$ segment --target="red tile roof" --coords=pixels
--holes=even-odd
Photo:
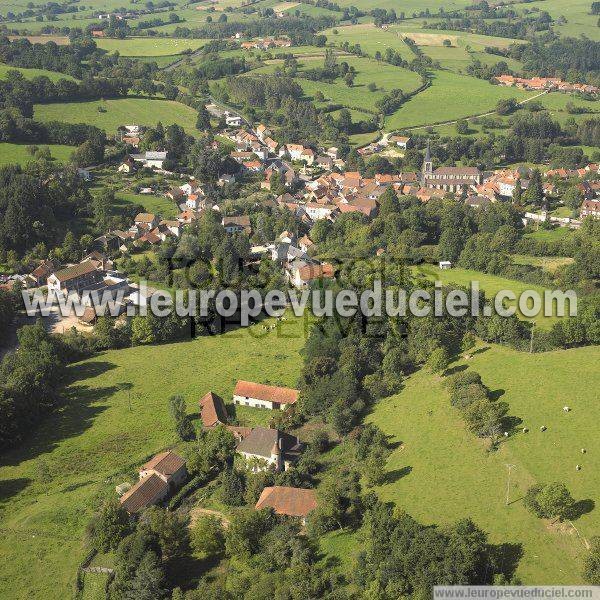
[[[228,418],[225,406],[222,398],[212,392],[208,392],[204,397],[200,399],[200,405],[201,419],[204,427],[213,427],[221,423],[227,423]]]
[[[185,460],[170,450],[169,451],[163,452],[156,455],[142,467],[142,470],[153,470],[168,478],[177,472],[183,467],[185,466]]]
[[[156,474],[153,474],[140,480],[120,498],[120,503],[127,512],[131,514],[156,503],[158,499],[165,496],[168,489],[168,484]]]
[[[255,507],[258,510],[264,508],[272,507],[277,514],[300,517],[306,517],[317,505],[316,495],[314,490],[281,486],[265,487]]]
[[[283,387],[266,385],[242,380],[239,380],[235,386],[234,395],[283,404],[293,404],[298,400],[299,391],[294,389]]]

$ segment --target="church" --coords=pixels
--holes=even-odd
[[[459,192],[473,185],[481,184],[483,180],[483,173],[476,167],[450,167],[446,166],[438,167],[434,172],[429,145],[428,143],[422,170],[422,183],[424,187],[444,190],[450,192]]]

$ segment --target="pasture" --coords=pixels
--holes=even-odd
[[[512,290],[518,298],[525,290],[533,290],[542,296],[542,302],[545,288],[535,285],[503,277],[460,268],[454,268],[446,270],[441,270],[436,266],[423,264],[412,268],[413,275],[422,276],[429,280],[440,281],[445,285],[453,285],[470,288],[472,281],[478,282],[480,290],[484,292],[488,300],[502,290]],[[545,329],[549,329],[558,317],[540,314],[533,318],[523,317],[517,308],[517,315],[526,320],[535,320],[536,326]],[[508,306],[513,306],[517,303],[505,301]]]
[[[326,103],[340,104],[349,108],[354,108],[377,112],[375,105],[376,101],[395,88],[399,88],[408,93],[420,86],[420,77],[412,71],[384,63],[377,62],[371,59],[355,57],[344,57],[343,60],[355,68],[357,73],[353,86],[349,88],[341,78],[337,79],[332,83],[308,80],[299,76],[295,79],[301,86],[307,96],[314,97],[315,92],[320,91],[324,94]],[[272,64],[250,72],[251,75],[274,72],[276,65]],[[300,73],[305,69],[314,66],[309,62],[303,62],[300,57]],[[370,83],[375,83],[377,87],[376,91],[370,92],[367,87]]]
[[[4,166],[10,164],[17,164],[24,165],[36,159],[28,150],[28,147],[33,146],[29,144],[11,143],[4,142],[0,144],[0,166]],[[67,162],[75,148],[72,146],[53,144],[37,144],[36,147],[41,148],[49,148],[50,150],[52,159],[61,162]]]
[[[263,332],[261,325],[224,334],[159,346],[144,346],[106,352],[69,368],[69,382],[64,406],[47,420],[21,448],[3,455],[0,464],[0,478],[3,482],[0,497],[0,552],[3,557],[3,568],[0,574],[0,596],[20,600],[39,598],[62,600],[72,596],[77,565],[86,553],[83,542],[86,525],[102,496],[113,493],[115,485],[134,475],[136,468],[153,454],[176,443],[176,436],[169,417],[168,398],[174,394],[182,394],[197,427],[198,399],[211,389],[229,401],[237,378],[295,387],[300,372],[301,360],[299,352],[305,342],[302,320],[291,319],[279,323],[278,331]],[[267,419],[269,412],[246,408],[254,413],[247,419]]]
[[[428,88],[409,100],[392,115],[386,118],[386,130],[391,131],[411,127],[431,125],[494,111],[496,104],[500,99],[513,98],[523,100],[534,95],[534,93],[521,90],[492,85],[486,81],[442,70],[432,72],[432,85]]]
[[[174,123],[180,125],[190,134],[195,134],[196,111],[186,105],[173,101],[137,97],[130,98],[37,105],[34,108],[34,118],[42,122],[55,120],[72,123],[91,123],[111,134],[115,133],[118,126],[126,124],[135,124],[151,126],[155,125],[160,121],[166,126]]]
[[[67,74],[41,69],[27,68],[15,67],[1,63],[0,64],[0,79],[6,79],[10,71],[16,71],[22,74],[25,79],[32,79],[38,77],[48,77],[52,82],[56,82],[62,79],[66,79],[72,81],[76,81],[76,79]]]
[[[422,370],[410,377],[401,393],[378,402],[368,419],[382,428],[398,445],[387,462],[388,482],[376,490],[383,501],[392,501],[424,523],[442,525],[469,517],[487,532],[493,544],[506,544],[503,555],[507,564],[522,552],[516,573],[526,583],[544,584],[581,583],[581,564],[586,552],[584,540],[600,533],[600,521],[592,507],[599,502],[600,472],[594,467],[600,447],[594,424],[600,419],[600,408],[595,397],[600,378],[594,364],[600,357],[600,347],[594,347],[529,355],[503,347],[485,346],[470,359],[451,366],[479,372],[485,384],[509,406],[509,414],[522,422],[494,453],[486,452],[488,443],[478,439],[466,429],[459,412],[451,406],[442,378]],[[554,481],[564,482],[580,505],[582,516],[570,525],[540,520],[526,511],[521,499],[530,485]],[[348,549],[348,539],[327,539],[327,547],[336,552],[339,544]],[[512,464],[509,504],[506,506],[507,464]],[[566,403],[573,409],[569,414],[562,411]],[[576,471],[575,465],[582,464],[582,471]],[[522,433],[522,427],[529,427],[529,433]],[[586,448],[587,453],[582,456],[580,448]],[[540,432],[542,424],[548,429]]]
[[[155,57],[172,56],[180,54],[187,51],[193,51],[202,47],[206,42],[206,40],[198,39],[187,39],[167,38],[133,37],[125,39],[100,39],[96,40],[97,46],[111,53],[118,52],[121,56],[136,57]]]

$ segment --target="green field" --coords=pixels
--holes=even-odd
[[[118,51],[121,56],[142,57],[155,57],[176,55],[188,50],[196,50],[205,44],[207,40],[195,39],[157,38],[142,37],[140,38],[116,39],[100,39],[96,41],[98,47],[112,53]]]
[[[549,241],[559,240],[564,239],[573,235],[573,230],[565,227],[557,227],[552,229],[541,229],[525,234],[525,237],[542,240]]]
[[[400,88],[405,92],[409,92],[419,87],[421,78],[414,72],[366,58],[352,57],[344,57],[343,60],[355,68],[357,72],[354,84],[350,89],[341,78],[332,83],[312,81],[299,77],[295,79],[302,87],[306,95],[311,97],[318,91],[322,91],[327,101],[321,104],[333,103],[341,104],[350,108],[358,108],[376,112],[375,103],[388,92],[395,88]],[[276,69],[277,64],[271,64],[252,71],[250,74],[271,73]],[[300,72],[304,69],[323,64],[315,60],[314,65],[309,61],[304,62],[299,59]],[[371,92],[366,88],[371,81],[379,87],[376,91]]]
[[[121,192],[117,192],[115,198],[118,202],[117,208],[122,207],[127,204],[141,204],[147,212],[157,214],[166,219],[175,217],[180,211],[172,200],[161,196]]]
[[[498,276],[460,268],[454,268],[446,270],[441,270],[436,266],[423,264],[412,268],[413,274],[422,276],[430,280],[440,281],[444,284],[451,284],[469,288],[473,280],[479,282],[479,289],[486,293],[486,299],[492,299],[500,290],[512,290],[517,296],[527,290],[534,290],[543,297],[545,289],[540,286]],[[528,320],[534,320],[537,327],[548,329],[553,325],[557,318],[540,314],[532,319],[524,318]],[[505,303],[510,306],[515,305],[514,301]]]
[[[195,134],[196,111],[189,107],[178,102],[154,99],[140,98],[126,98],[121,99],[35,105],[34,118],[42,122],[56,120],[72,123],[88,123],[93,124],[107,131],[109,135],[115,133],[118,125],[135,124],[152,126],[161,121],[164,126],[175,124],[182,126],[190,134]],[[103,108],[107,112],[99,112],[99,107]]]
[[[304,346],[303,327],[299,320],[280,322],[280,334],[270,330],[266,338],[260,326],[176,344],[137,347],[103,353],[70,368],[69,394],[64,407],[49,419],[17,450],[4,454],[0,463],[1,490],[0,495],[0,549],[3,565],[0,575],[0,597],[15,599],[41,598],[63,600],[72,596],[77,565],[86,553],[82,540],[87,522],[98,503],[98,494],[112,493],[114,486],[133,476],[137,467],[151,455],[177,442],[168,411],[168,397],[181,393],[186,399],[189,413],[197,415],[199,398],[210,389],[230,400],[235,381],[240,378],[267,383],[295,386],[302,366],[299,351]],[[268,411],[248,409],[254,418],[266,419]]]
[[[511,257],[514,263],[519,264],[530,265],[539,267],[553,274],[559,267],[573,263],[574,259],[569,257],[546,257],[522,255],[512,255]]]
[[[21,73],[27,79],[31,79],[42,76],[48,77],[51,81],[55,82],[64,79],[75,81],[75,78],[65,74],[53,71],[45,70],[41,69],[21,68],[12,67],[12,66],[0,63],[0,79],[6,79],[9,71],[13,71],[15,70]]]
[[[84,585],[82,597],[82,600],[106,600],[106,586],[108,579],[108,574],[102,573],[86,573],[84,577]]]
[[[330,29],[323,32],[327,37],[328,44],[332,44],[339,46],[347,41],[350,45],[360,44],[362,51],[372,56],[378,51],[384,54],[386,48],[391,48],[400,53],[403,59],[410,61],[414,59],[415,55],[397,32],[390,29],[385,30],[380,28],[375,27],[373,23],[362,23],[362,24],[343,26]],[[336,30],[337,34],[333,32]]]
[[[406,102],[397,112],[386,118],[386,130],[391,131],[409,127],[422,126],[453,120],[484,113],[488,111],[494,111],[496,104],[500,99],[513,98],[520,100],[533,96],[532,92],[492,85],[486,81],[448,71],[441,70],[432,72],[432,85]]]
[[[490,542],[522,545],[523,554],[517,572],[524,582],[540,584],[581,583],[581,562],[586,553],[583,540],[600,533],[597,509],[575,521],[576,531],[567,524],[555,525],[539,520],[527,512],[522,503],[523,494],[532,483],[558,481],[566,483],[577,501],[599,501],[600,473],[596,467],[600,441],[595,430],[600,414],[600,406],[596,399],[600,378],[595,365],[600,358],[600,347],[593,347],[531,355],[492,345],[474,356],[466,365],[481,374],[485,384],[510,405],[509,415],[520,418],[530,433],[515,432],[494,454],[485,451],[487,444],[468,432],[457,410],[451,407],[441,378],[422,371],[410,377],[402,393],[379,402],[369,419],[402,444],[393,453],[387,464],[391,482],[377,489],[382,500],[391,501],[425,523],[449,523],[468,516],[490,534]],[[509,505],[505,505],[507,478],[506,464],[513,464]],[[338,540],[327,539],[327,547],[338,553]],[[573,410],[565,414],[562,408],[567,403]],[[340,543],[348,549],[348,539],[341,537]],[[582,464],[582,471],[576,472],[575,465]],[[540,425],[545,425],[548,431],[540,432]],[[587,448],[587,454],[581,455],[580,448]]]
[[[36,159],[27,150],[28,144],[4,143],[0,143],[0,166],[11,164],[25,164]],[[50,149],[52,158],[60,162],[67,162],[75,148],[72,146],[52,144],[39,144],[38,147],[41,148],[47,147]]]

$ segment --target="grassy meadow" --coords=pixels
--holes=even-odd
[[[448,71],[439,70],[432,73],[432,85],[406,102],[402,107],[392,115],[386,118],[386,130],[397,130],[410,127],[424,126],[436,123],[440,123],[483,113],[494,110],[499,99],[513,98],[523,100],[534,95],[534,93],[521,90],[492,85],[486,81]]]
[[[66,79],[72,81],[76,81],[76,79],[67,74],[41,69],[25,68],[15,67],[0,63],[0,79],[6,79],[10,71],[17,71],[21,73],[25,79],[31,79],[43,76],[48,77],[52,82],[56,82],[62,79]]]
[[[36,105],[34,109],[34,118],[42,122],[56,120],[72,123],[91,123],[105,130],[110,134],[114,134],[118,126],[126,124],[155,125],[160,121],[166,126],[176,123],[181,126],[190,134],[196,133],[195,126],[197,113],[194,109],[174,101],[144,98],[124,98],[117,99]]]
[[[279,324],[279,331],[264,332],[259,325],[217,336],[158,346],[145,346],[106,352],[70,367],[66,404],[47,420],[20,448],[4,454],[0,461],[0,553],[4,560],[0,576],[0,596],[17,600],[39,598],[63,600],[72,596],[77,565],[86,553],[83,543],[85,528],[101,497],[112,493],[115,485],[134,477],[137,467],[155,453],[177,442],[168,412],[168,398],[174,394],[183,394],[190,414],[197,416],[199,398],[211,389],[229,401],[237,378],[295,387],[301,368],[300,350],[304,344],[303,321],[292,319]],[[238,410],[238,418],[249,423],[269,418],[267,412],[245,407],[251,414]]]
[[[323,104],[331,103],[340,104],[350,108],[356,108],[376,112],[375,103],[394,88],[400,88],[407,93],[419,87],[421,82],[419,76],[414,72],[388,64],[377,62],[371,59],[355,57],[344,57],[344,61],[355,67],[357,74],[352,87],[348,87],[342,79],[338,78],[332,83],[313,81],[296,76],[296,81],[300,84],[306,95],[312,98],[317,91],[321,91],[324,95],[326,100]],[[271,64],[249,72],[252,75],[274,72],[277,64]],[[303,62],[301,58],[299,60],[300,72],[313,66],[310,61]],[[375,83],[378,87],[372,92],[366,88],[370,83]]]
[[[4,166],[10,164],[19,164],[23,165],[35,160],[34,156],[27,151],[29,144],[21,144],[4,142],[0,144],[0,166]],[[39,148],[49,147],[53,159],[60,162],[67,162],[75,148],[73,146],[53,144],[41,144],[36,146]]]
[[[470,288],[471,282],[475,281],[479,283],[479,289],[485,293],[487,300],[492,299],[495,294],[502,290],[512,290],[518,298],[525,290],[533,290],[542,296],[542,302],[545,289],[540,286],[502,277],[456,267],[446,270],[441,270],[436,266],[423,264],[412,268],[413,275],[422,276],[430,280],[441,281],[444,285],[453,284],[457,286]],[[526,320],[534,320],[537,328],[550,329],[558,317],[540,314],[533,318],[524,317],[517,308],[517,315]],[[514,306],[515,302],[506,301],[507,306]]]
[[[587,512],[599,500],[600,472],[594,467],[600,447],[594,424],[600,417],[600,408],[595,398],[600,379],[594,364],[600,357],[600,347],[593,347],[531,355],[493,346],[483,348],[470,360],[455,366],[479,372],[485,384],[510,407],[509,414],[523,422],[495,453],[486,452],[487,443],[476,438],[466,429],[458,411],[451,406],[442,378],[421,371],[410,377],[401,393],[379,402],[368,420],[376,423],[399,444],[386,464],[390,481],[376,490],[383,501],[391,501],[426,524],[446,524],[468,516],[490,534],[490,541],[496,544],[506,543],[506,561],[523,552],[516,571],[524,583],[581,583],[581,562],[586,553],[585,540],[600,533],[597,511]],[[571,524],[542,521],[528,513],[521,501],[530,484],[560,481],[567,485],[585,513]],[[506,503],[507,464],[513,464],[508,507]],[[336,539],[327,541],[332,550],[337,548]],[[573,409],[569,414],[561,409],[566,403]],[[529,433],[521,433],[521,427],[529,427]],[[582,471],[574,469],[577,464],[582,464]],[[586,448],[588,454],[582,455],[580,448]],[[544,424],[548,431],[539,431]]]
[[[158,214],[162,217],[167,219],[175,217],[180,211],[174,202],[167,198],[160,196],[122,192],[115,193],[115,199],[117,203],[116,209],[122,208],[128,204],[142,205],[147,212],[151,213]]]
[[[141,37],[136,38],[118,39],[98,39],[96,42],[98,47],[111,53],[118,52],[121,56],[136,57],[152,57],[171,56],[180,54],[186,51],[193,51],[203,46],[207,40],[196,39],[159,38]]]

